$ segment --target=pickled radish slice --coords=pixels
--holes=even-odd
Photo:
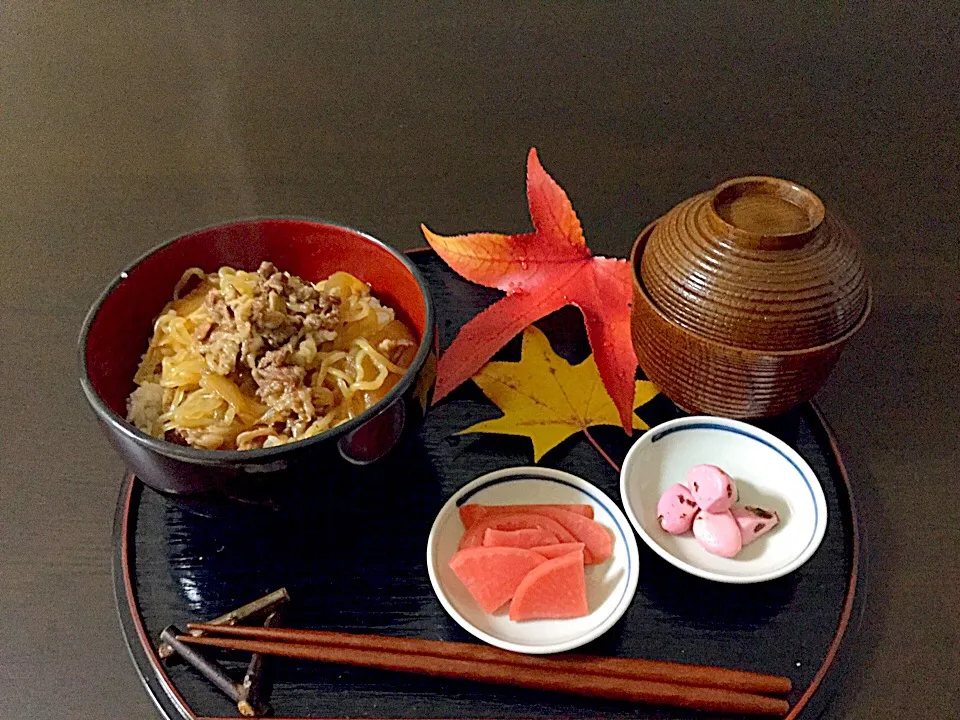
[[[592,506],[584,504],[541,504],[519,505],[498,505],[466,504],[459,507],[459,514],[464,527],[468,528],[481,519],[493,514],[539,513],[541,509],[546,508],[560,509],[582,515],[590,519],[594,519],[594,511]]]
[[[449,566],[454,573],[485,612],[492,613],[511,600],[520,584],[531,570],[547,561],[539,554],[522,548],[500,547],[476,547],[457,552],[450,560]]]
[[[538,546],[543,546],[557,544],[558,540],[556,535],[541,528],[525,528],[514,530],[501,530],[494,528],[487,528],[484,534],[482,545],[486,547],[516,547],[529,549]]]
[[[547,561],[528,572],[516,589],[510,605],[509,616],[511,620],[520,621],[539,619],[561,619],[581,617],[587,615],[589,611],[586,593],[583,551],[575,551]]]

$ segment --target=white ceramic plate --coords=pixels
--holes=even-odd
[[[638,547],[628,521],[613,501],[590,483],[576,476],[552,469],[536,467],[517,467],[487,474],[467,484],[451,497],[438,514],[430,533],[427,546],[427,565],[431,584],[445,610],[465,629],[476,637],[500,648],[530,654],[546,654],[570,650],[593,640],[609,629],[625,612],[635,593],[639,576]],[[615,538],[613,556],[603,564],[586,566],[586,577],[589,615],[575,619],[514,622],[507,617],[506,607],[489,616],[476,603],[448,566],[465,530],[459,516],[458,506],[469,502],[494,505],[567,503],[588,504],[594,508],[595,520],[607,528]]]
[[[820,482],[810,467],[793,449],[772,435],[743,422],[707,416],[693,416],[665,422],[646,432],[628,452],[621,471],[621,496],[626,513],[637,532],[650,548],[673,565],[697,576],[725,583],[752,583],[770,580],[792,572],[811,557],[822,541],[827,525],[826,503]],[[687,469],[698,464],[712,464],[724,469],[736,483],[739,496],[737,505],[753,505],[780,513],[779,525],[747,546],[734,558],[721,557],[704,550],[690,532],[676,537],[662,530],[657,520],[657,504],[663,492],[674,483],[684,483]]]

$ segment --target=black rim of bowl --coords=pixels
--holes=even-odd
[[[383,411],[406,392],[419,374],[434,343],[434,308],[429,288],[417,267],[401,252],[369,234],[348,226],[316,218],[297,216],[255,216],[202,227],[182,233],[146,251],[119,272],[92,304],[83,321],[78,341],[81,387],[88,401],[98,416],[118,431],[148,448],[166,456],[198,464],[220,465],[224,462],[270,460],[295,448],[305,448],[343,436],[360,427]],[[180,445],[148,435],[112,410],[92,387],[87,367],[86,352],[89,332],[104,302],[129,273],[150,256],[186,237],[201,232],[245,224],[272,221],[307,222],[349,231],[387,251],[402,263],[415,279],[424,298],[425,314],[424,332],[416,355],[408,370],[383,398],[355,418],[312,437],[269,448],[242,450],[209,450]]]

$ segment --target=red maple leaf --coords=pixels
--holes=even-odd
[[[541,166],[535,148],[529,151],[527,166],[527,194],[534,233],[514,235],[479,233],[448,237],[439,236],[420,225],[429,244],[452,269],[469,281],[505,291],[507,295],[466,323],[439,361],[435,397],[437,401],[475,374],[502,347],[531,323],[571,303],[583,312],[588,337],[603,383],[617,408],[625,431],[631,434],[634,385],[637,361],[630,337],[631,274],[626,260],[593,256],[587,247],[579,220],[566,193]]]

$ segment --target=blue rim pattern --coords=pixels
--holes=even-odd
[[[720,424],[705,422],[698,422],[670,428],[654,433],[651,439],[651,443],[656,443],[668,435],[686,430],[716,430],[740,435],[760,443],[774,451],[788,462],[797,472],[802,479],[809,492],[813,508],[814,516],[813,531],[801,554],[805,553],[809,546],[814,542],[819,521],[819,513],[815,494],[807,476],[795,461],[780,449],[765,439],[740,428],[735,428]]]
[[[459,508],[478,492],[487,488],[504,483],[529,480],[543,482],[550,482],[566,486],[581,492],[594,502],[604,513],[616,530],[626,550],[626,578],[631,577],[633,559],[629,550],[630,546],[625,536],[623,528],[606,505],[604,500],[597,499],[593,493],[574,483],[558,478],[537,476],[518,473],[517,475],[498,478],[490,480],[474,488],[456,500],[455,504]],[[615,605],[615,609],[622,605],[626,596],[629,583],[623,589],[622,594]]]

